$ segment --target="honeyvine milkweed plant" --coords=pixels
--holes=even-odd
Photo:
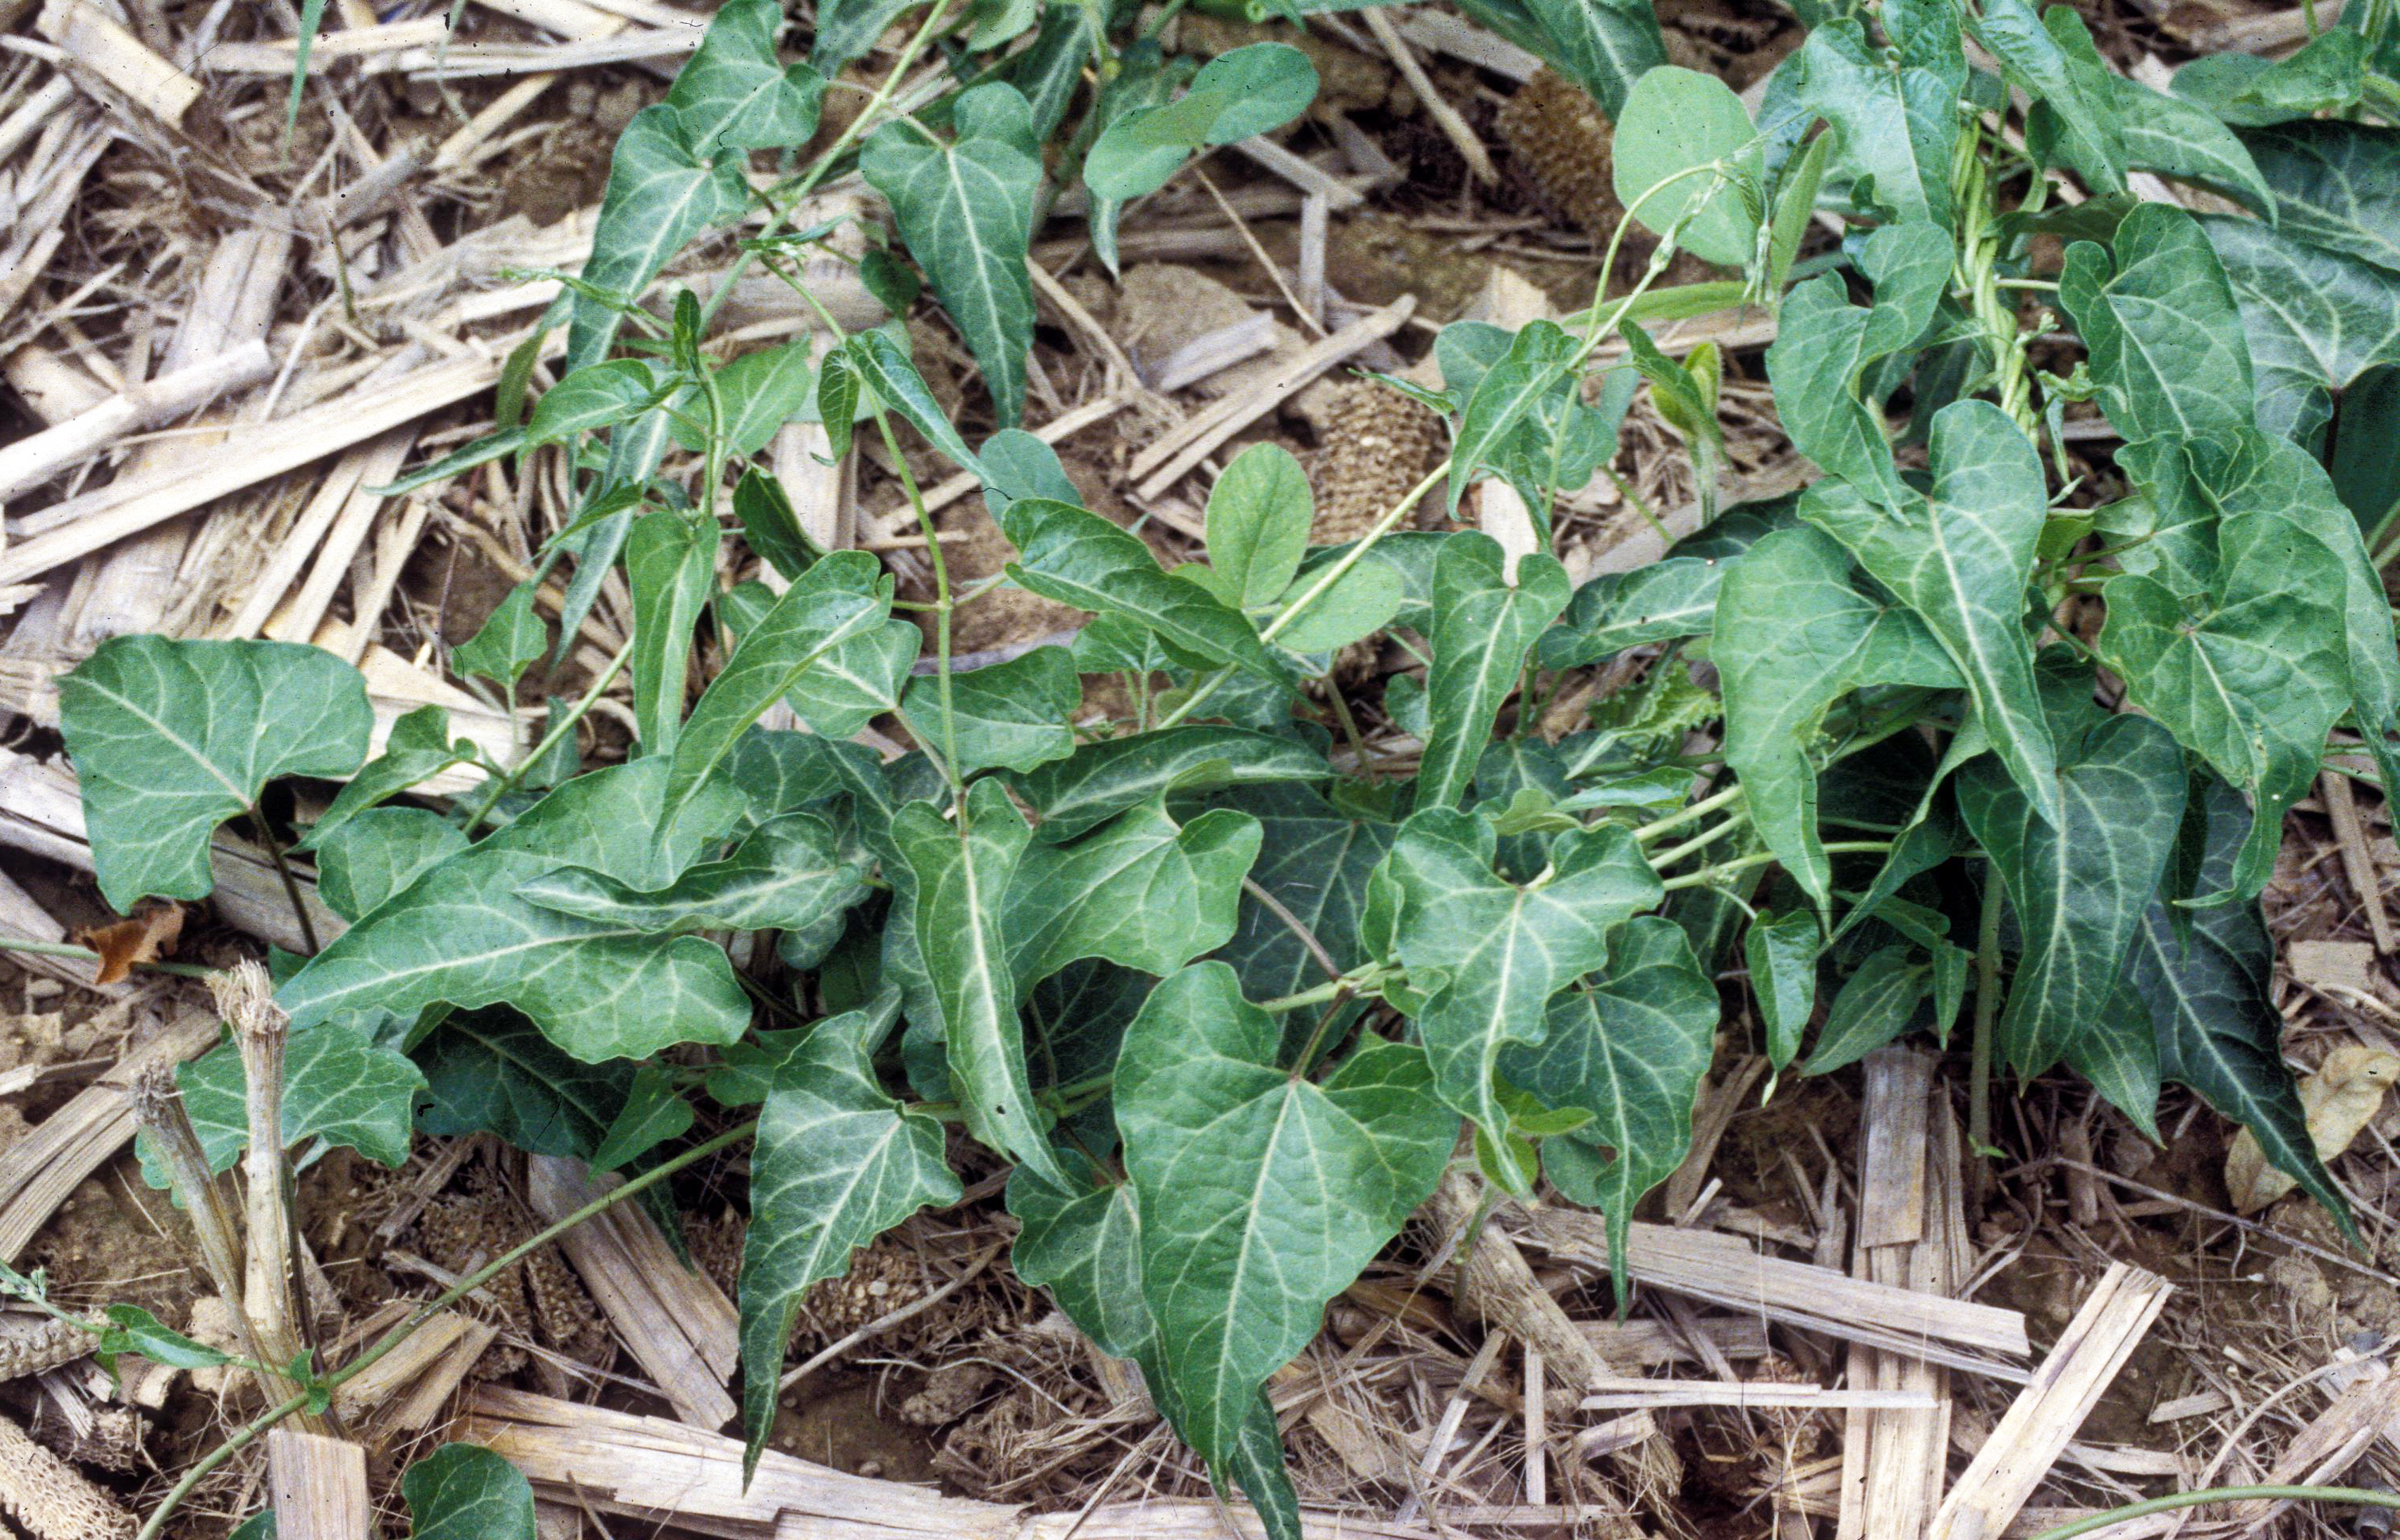
[[[286,1131],[398,1163],[416,1128],[652,1170],[689,1135],[700,1098],[757,1112],[740,1303],[753,1461],[803,1293],[912,1211],[958,1200],[949,1124],[1009,1162],[1016,1271],[1143,1376],[1175,1429],[1285,1537],[1299,1522],[1263,1385],[1439,1179],[1466,1129],[1491,1184],[1598,1206],[1621,1248],[1634,1206],[1677,1165],[1737,973],[1773,1066],[1821,1072],[1968,1015],[1980,1115],[1991,1070],[2077,1070],[2147,1131],[2164,1080],[2193,1087],[2339,1214],[2280,1056],[2258,899],[2286,812],[2325,768],[2392,781],[2400,662],[2380,569],[2400,509],[2400,55],[2390,0],[2364,0],[2289,59],[2204,58],[2160,90],[2110,73],[2076,11],[2008,0],[1802,1],[1810,32],[1750,110],[1718,80],[1668,65],[1646,0],[1465,0],[1467,13],[1586,88],[1615,122],[1618,197],[1658,241],[1638,281],[1562,324],[1449,326],[1437,343],[1451,458],[1349,546],[1313,548],[1307,480],[1272,445],[1234,457],[1207,497],[1205,561],[1166,569],[1141,538],[1089,511],[1022,414],[1035,308],[1027,244],[1056,194],[1081,179],[1094,250],[1112,267],[1118,213],[1203,151],[1289,122],[1316,89],[1305,56],[1275,42],[1180,60],[1131,6],[823,0],[806,62],[785,62],[774,0],[727,0],[670,90],[619,140],[592,255],[548,319],[560,375],[525,412],[539,334],[511,361],[497,432],[407,479],[420,486],[502,456],[568,455],[583,502],[542,555],[565,574],[564,639],[616,568],[632,593],[632,638],[509,764],[451,736],[438,709],[402,718],[375,758],[361,676],[302,646],[118,638],[65,678],[62,712],[108,901],[205,895],[209,836],[280,776],[348,782],[299,840],[343,929],[280,975],[292,1023]],[[961,670],[948,646],[962,591],[929,538],[932,597],[903,600],[874,555],[817,550],[756,456],[793,417],[821,421],[837,456],[871,432],[906,477],[905,428],[973,476],[1016,555],[1005,581],[1093,615],[1072,644]],[[892,311],[936,310],[976,360],[999,430],[971,445],[921,379],[898,323],[736,356],[703,349],[713,305],[682,292],[661,316],[634,302],[696,237],[732,226],[742,268],[791,280],[840,247],[810,196],[855,174],[891,206],[856,265]],[[1652,566],[1588,581],[1472,530],[1403,528],[1434,488],[1503,478],[1536,517],[1602,468],[1640,383],[1693,451],[1709,521]],[[1716,507],[1718,355],[1667,356],[1642,325],[1748,300],[1778,313],[1765,363],[1784,433],[1821,474],[1795,496]],[[1384,709],[1423,744],[1412,780],[1382,773],[1326,677],[1342,648],[1388,632],[1426,661],[1387,686]],[[506,707],[552,641],[525,584],[452,660]],[[223,1049],[185,1071],[186,1100],[215,1160],[242,1142],[240,1065]],[[906,40],[860,112],[812,154],[825,86],[898,23]],[[622,676],[638,741],[625,763],[579,770],[575,725]],[[397,796],[460,763],[486,779],[445,808]],[[780,581],[719,584],[721,544],[737,534]],[[1083,677],[1125,675],[1131,719],[1085,707]],[[852,739],[873,720],[915,744],[890,763]],[[1732,276],[1661,288],[1677,249]],[[1548,730],[1602,664],[1621,686]],[[1813,224],[1841,235],[1794,274]]]

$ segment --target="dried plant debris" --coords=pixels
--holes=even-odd
[[[1297,397],[1293,409],[1310,428],[1317,445],[1308,463],[1316,505],[1310,540],[1316,545],[1338,545],[1361,538],[1436,466],[1448,449],[1448,432],[1441,416],[1397,390],[1369,379],[1351,377],[1319,382]]]
[[[555,1247],[544,1246],[485,1284],[483,1293],[509,1332],[544,1344],[580,1363],[605,1365],[612,1342],[605,1317]],[[538,1233],[532,1218],[487,1165],[471,1166],[454,1191],[432,1199],[414,1224],[413,1239],[427,1260],[450,1273],[462,1274],[481,1267]],[[476,1372],[482,1378],[502,1378],[525,1367],[524,1350],[502,1344],[489,1352]]]
[[[1589,94],[1547,66],[1511,94],[1493,123],[1545,211],[1603,240],[1615,230],[1624,212],[1613,187],[1612,123]]]
[[[0,1508],[39,1540],[131,1540],[138,1528],[135,1517],[109,1494],[50,1451],[36,1443],[14,1419],[0,1413]]]

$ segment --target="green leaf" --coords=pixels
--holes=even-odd
[[[1602,573],[1577,588],[1559,625],[1542,636],[1538,661],[1544,669],[1561,670],[1597,661],[1635,645],[1709,634],[1727,565],[1716,558],[1676,555],[1624,572]]]
[[[332,911],[355,924],[390,896],[404,890],[427,869],[468,848],[465,833],[437,814],[418,808],[380,808],[357,814],[317,843],[320,893]]]
[[[839,356],[849,367],[837,374],[829,361],[825,377],[828,384],[820,397],[820,412],[830,431],[837,417],[847,425],[851,418],[840,403],[844,395],[853,395],[862,381],[884,407],[899,413],[936,448],[980,479],[986,470],[933,394],[905,347],[907,334],[887,326],[854,335]],[[846,428],[837,453],[847,451]]]
[[[1824,117],[1841,136],[1841,166],[1864,182],[1856,196],[1890,210],[1902,221],[1927,221],[1947,231],[1953,221],[1951,171],[1959,128],[1957,87],[1941,74],[1914,62],[1891,69],[1866,46],[1857,21],[1843,19],[1815,28],[1794,59],[1793,90],[1797,105]]]
[[[619,359],[589,365],[564,376],[535,403],[524,440],[527,448],[571,441],[579,434],[617,427],[656,405],[667,384],[649,362],[634,359]]]
[[[684,804],[767,707],[794,689],[847,643],[882,628],[889,614],[892,582],[870,553],[842,551],[811,566],[743,638],[690,714],[672,753],[665,806],[671,811]]]
[[[1811,527],[1780,529],[1762,538],[1725,576],[1718,602],[1712,653],[1719,668],[1725,715],[1725,752],[1742,786],[1754,826],[1785,868],[1820,907],[1830,898],[1830,868],[1817,828],[1818,778],[1811,753],[1819,726],[1834,700],[1863,684],[1911,684],[1941,688],[1959,682],[1948,657],[1911,612],[1863,596],[1851,582],[1849,555],[1830,536]]]
[[[549,647],[548,629],[534,610],[536,582],[529,580],[512,587],[487,617],[473,637],[453,649],[452,666],[463,676],[486,678],[505,688],[513,688]]]
[[[1071,652],[1062,647],[1045,645],[1007,661],[951,676],[951,704],[957,737],[957,770],[963,776],[997,766],[1021,771],[1072,755],[1077,743],[1070,722],[1083,702],[1082,688]],[[902,714],[920,742],[946,749],[939,678],[922,675],[910,681],[901,702]]]
[[[1035,844],[1023,854],[1006,889],[1001,925],[1019,993],[1080,958],[1101,958],[1141,972],[1162,975],[1224,944],[1234,932],[1241,880],[1258,858],[1262,834],[1257,819],[1222,807],[1201,813],[1180,826],[1156,797],[1071,842]]]
[[[742,1322],[746,1476],[755,1465],[773,1420],[783,1359],[798,1311],[813,1284],[847,1272],[854,1247],[865,1246],[922,1206],[957,1202],[962,1189],[945,1162],[943,1124],[905,1108],[885,1094],[872,1065],[872,1051],[889,1015],[861,1010],[820,1023],[783,1066],[762,1111],[753,1158],[752,1220],[746,1233],[738,1291]]]
[[[2351,106],[2359,100],[2366,40],[2357,32],[2339,28],[2315,36],[2290,57],[2275,61],[2250,54],[2230,52],[2204,56],[2178,69],[2171,84],[2175,96],[2205,109],[2225,123],[2262,127]]]
[[[1038,497],[1082,506],[1083,497],[1052,447],[1038,437],[1018,428],[1000,430],[985,442],[981,454],[984,470],[984,497],[994,516],[1016,500]]]
[[[510,1462],[488,1449],[451,1442],[409,1466],[401,1479],[402,1492],[413,1520],[412,1540],[535,1540],[537,1530],[534,1498],[529,1480]]]
[[[1082,1151],[1063,1148],[1057,1153],[1072,1185],[1054,1185],[1021,1166],[1012,1174],[1006,1191],[1007,1206],[1022,1226],[1012,1244],[1011,1263],[1020,1281],[1032,1288],[1047,1288],[1062,1312],[1104,1353],[1140,1364],[1148,1379],[1163,1383],[1156,1325],[1143,1293],[1138,1210],[1132,1184],[1109,1179]]]
[[[725,453],[734,457],[759,454],[782,426],[809,408],[814,401],[815,381],[810,363],[811,344],[802,341],[746,352],[714,373],[720,410],[719,435]],[[694,421],[676,420],[673,426],[678,443],[697,454],[707,447],[702,431],[708,410],[705,396],[696,393],[684,398],[683,405]]]
[[[313,1138],[356,1151],[387,1166],[398,1168],[409,1159],[413,1104],[428,1079],[402,1053],[375,1044],[364,1032],[350,1025],[329,1022],[291,1032],[287,1044],[281,1108],[282,1134],[287,1150]],[[237,1046],[227,1042],[178,1070],[184,1103],[212,1171],[229,1170],[247,1147],[246,1074]],[[166,1186],[163,1165],[153,1171],[145,1139],[145,1175],[156,1187]]]
[[[2400,274],[2288,237],[2256,221],[2211,216],[2201,222],[2238,302],[2254,370],[2257,422],[2261,430],[2309,444],[2318,442],[2333,414],[2331,393],[2346,390],[2366,370],[2400,361]]]
[[[1624,117],[1629,95],[1648,73],[1668,62],[1664,41],[1650,0],[1524,0],[1524,7],[1549,47],[1536,49],[1548,62],[1590,94],[1613,123]]]
[[[821,7],[816,18],[817,26],[810,61],[825,78],[838,75],[845,66],[866,55],[894,21],[917,4],[917,0],[837,0]]]
[[[679,71],[665,101],[679,113],[689,141],[701,154],[774,148],[797,148],[810,141],[816,129],[825,79],[806,64],[783,65],[775,53],[774,39],[784,19],[779,0],[726,0],[716,9],[697,50]]]
[[[868,137],[859,163],[867,182],[890,199],[901,235],[978,362],[1002,427],[1015,427],[1022,414],[1028,357],[1034,317],[1031,281],[1025,266],[1033,204],[1043,175],[1027,102],[1014,87],[997,82],[977,87],[959,98],[953,116],[959,138],[948,146],[927,143],[919,129],[900,121],[886,123]]]
[[[910,802],[892,817],[891,838],[915,876],[915,932],[940,1010],[942,1031],[965,1126],[982,1143],[1063,1184],[1033,1102],[1005,920],[1004,899],[1032,835],[998,781],[985,780],[973,785],[960,825],[947,824],[930,803]]]
[[[1954,257],[1951,240],[1942,228],[1921,220],[1879,228],[1868,238],[1858,265],[1875,285],[1875,303],[1869,309],[1850,305],[1843,279],[1833,273],[1794,287],[1783,300],[1776,340],[1766,356],[1780,418],[1797,449],[1828,471],[1887,501],[1897,501],[1902,491],[1879,417],[1860,400],[1861,381],[1870,365],[1915,343],[1926,332],[1949,281]]]
[[[591,289],[630,299],[639,294],[679,250],[702,230],[735,218],[749,208],[748,189],[737,157],[712,158],[691,141],[682,113],[662,101],[638,112],[619,136],[581,281]],[[572,296],[568,348],[562,367],[566,375],[604,360],[622,320],[619,308],[579,292]]]
[[[1520,889],[1493,873],[1494,838],[1489,825],[1467,814],[1435,808],[1414,814],[1403,826],[1382,872],[1398,898],[1392,936],[1398,955],[1413,977],[1442,974],[1449,981],[1428,992],[1418,1023],[1440,1099],[1498,1140],[1509,1128],[1509,1118],[1493,1083],[1492,1072],[1507,1044],[1543,1042],[1548,1001],[1573,981],[1607,964],[1610,934],[1633,914],[1659,903],[1664,891],[1628,829],[1613,823],[1565,834],[1553,845],[1548,878]]]
[[[1139,1207],[1143,1291],[1158,1327],[1159,1355],[1179,1431],[1218,1474],[1237,1469],[1275,1536],[1298,1536],[1297,1505],[1271,1453],[1275,1424],[1263,1400],[1262,1383],[1318,1334],[1326,1303],[1357,1277],[1438,1181],[1456,1137],[1456,1124],[1431,1094],[1431,1075],[1423,1051],[1370,1039],[1319,1084],[1289,1074],[1278,1064],[1279,1024],[1242,998],[1234,971],[1220,962],[1197,962],[1157,985],[1127,1031],[1117,1067],[1115,1113]]]
[[[413,1052],[430,1096],[418,1122],[428,1134],[440,1138],[488,1133],[528,1153],[590,1161],[628,1097],[635,1069],[623,1061],[593,1065],[566,1056],[529,1023],[509,1012],[448,1013]]]
[[[667,887],[648,892],[585,866],[562,865],[529,880],[521,892],[525,901],[539,908],[648,934],[706,931],[808,930],[860,904],[868,894],[863,860],[843,854],[833,827],[814,813],[786,813],[763,824],[725,859],[691,866]]]
[[[721,949],[703,940],[630,924],[592,921],[536,906],[525,892],[560,865],[555,857],[502,848],[487,842],[434,866],[316,956],[282,988],[280,999],[298,1025],[368,1007],[407,1014],[438,1002],[470,1008],[505,1002],[533,1018],[558,1045],[585,1061],[649,1055],[682,1042],[732,1043],[747,1026],[751,1009]]]
[[[302,851],[317,849],[347,821],[452,766],[474,759],[474,745],[468,740],[450,741],[446,732],[447,714],[442,706],[428,705],[402,715],[393,725],[381,754],[360,770],[293,848]]]
[[[2058,775],[2060,816],[2049,825],[2035,817],[2025,794],[1980,761],[1968,767],[1957,783],[1960,811],[2003,878],[2025,940],[1997,1042],[2007,1062],[2027,1078],[2046,1071],[2107,1012],[2134,932],[2160,882],[2180,823],[2185,779],[2182,755],[2168,733],[2156,723],[2128,715],[2103,722],[2061,766]]]
[[[161,1366],[190,1370],[220,1367],[231,1361],[226,1354],[170,1329],[147,1311],[133,1305],[120,1303],[104,1306],[103,1315],[111,1325],[99,1338],[94,1356],[112,1377],[116,1374],[115,1358],[120,1354],[135,1354]]]
[[[691,1105],[676,1092],[675,1071],[667,1066],[653,1063],[641,1066],[635,1072],[623,1105],[603,1137],[589,1164],[593,1172],[611,1172],[689,1131],[696,1118]]]
[[[183,641],[144,634],[113,637],[60,680],[61,726],[78,778],[98,884],[110,907],[126,914],[145,895],[197,900],[212,891],[209,841],[218,825],[251,809],[267,782],[287,775],[345,778],[365,760],[373,721],[361,676],[341,658],[312,646],[264,641]]]
[[[2380,541],[2400,513],[2400,457],[2383,453],[2386,446],[2400,440],[2400,364],[2371,370],[2360,376],[2343,395],[2328,470],[2341,501],[2352,513],[2364,535]]]
[[[2145,202],[2129,213],[2117,229],[2113,275],[2108,254],[2094,243],[2076,242],[2066,253],[2058,298],[2081,330],[2103,409],[2130,443],[2171,434],[2188,439],[2229,437],[2253,421],[2251,364],[2231,288],[2198,222],[2181,208]]]
[[[800,526],[787,495],[778,479],[755,468],[745,471],[733,495],[732,505],[747,545],[788,582],[798,579],[824,553]]]
[[[2127,77],[2111,75],[2110,83],[2129,165],[2208,187],[2234,198],[2270,221],[2275,217],[2276,200],[2248,150],[2231,130],[2202,109]]]
[[[1870,955],[1845,982],[1829,1007],[1827,1018],[1805,1072],[1813,1077],[1845,1067],[1899,1038],[1933,987],[1933,968],[1913,946],[1903,943],[1886,947]]]
[[[2156,578],[2134,574],[2116,576],[2102,590],[2107,615],[2096,647],[2103,661],[2125,680],[2128,699],[2258,802],[2252,836],[2231,870],[2237,897],[2255,896],[2271,871],[2284,813],[2312,786],[2326,732],[2347,704],[2349,673],[2341,606],[2346,574],[2325,546],[2268,512],[2255,511],[2223,519],[2219,528],[2220,567],[2214,588],[2199,598],[2199,613]]]
[[[682,726],[694,629],[716,588],[716,528],[678,511],[659,508],[636,520],[629,535],[625,553],[626,574],[633,596],[634,632],[631,663],[635,731],[644,754],[671,754]]]
[[[2011,417],[1991,402],[1968,399],[1944,407],[1933,418],[1928,447],[1933,483],[1929,496],[1909,491],[1898,501],[1881,507],[1836,481],[1819,482],[1803,496],[1800,516],[1843,541],[1868,574],[1898,595],[1924,623],[1965,678],[1982,728],[2039,818],[2053,825],[2058,817],[2055,752],[2035,692],[2031,647],[2024,622],[2027,589],[2047,510],[2047,485],[2038,452]]]
[[[892,618],[839,643],[799,675],[783,699],[810,731],[834,739],[852,736],[877,716],[897,708],[924,635],[907,621]],[[719,618],[743,635],[763,624],[775,601],[763,583],[739,585],[719,598]]]
[[[1206,544],[1210,565],[1230,587],[1238,607],[1252,610],[1274,603],[1289,585],[1307,545],[1314,516],[1314,503],[1307,477],[1296,459],[1277,443],[1261,443],[1243,451],[1227,467],[1209,492],[1206,515]]]
[[[1358,934],[1369,879],[1398,835],[1398,825],[1343,815],[1316,793],[1296,785],[1243,787],[1212,800],[1252,815],[1262,827],[1261,852],[1249,877],[1316,937],[1340,968],[1347,970],[1370,960]],[[1281,917],[1245,891],[1233,936],[1216,955],[1234,967],[1248,998],[1273,1000],[1323,980],[1321,965]]]
[[[1236,142],[1280,127],[1303,112],[1316,95],[1318,75],[1305,52],[1281,43],[1259,43],[1225,51],[1202,67],[1184,96],[1170,103],[1135,107],[1109,122],[1084,158],[1084,181],[1095,196],[1121,202],[1152,191],[1171,177],[1193,150]]]
[[[1295,740],[1237,728],[1197,724],[1086,745],[1066,760],[1047,765],[1020,780],[1017,788],[1041,819],[1039,837],[1046,842],[1069,839],[1159,794],[1330,779],[1333,771],[1319,754]]]
[[[1474,771],[1507,697],[1517,689],[1529,650],[1568,604],[1572,590],[1563,567],[1548,554],[1529,554],[1519,562],[1514,587],[1506,577],[1507,555],[1492,538],[1473,532],[1445,544],[1437,567],[1432,665],[1426,681],[1431,728],[1417,782],[1417,808],[1454,808],[1473,783]]]
[[[2123,1111],[2147,1138],[2161,1143],[2155,1118],[2161,1084],[2158,1042],[2146,1008],[2128,977],[2120,973],[2103,1009],[2066,1045],[2065,1062],[2113,1105]]]
[[[2122,192],[2130,159],[2112,75],[2079,15],[2066,6],[2053,6],[2038,17],[2029,0],[1985,0],[1978,15],[1969,15],[1969,30],[2000,62],[2009,81],[2049,105],[2055,114],[2066,162],[2076,168],[2094,194]]]
[[[2159,1067],[2163,1077],[2189,1086],[2219,1111],[2251,1130],[2268,1159],[2351,1229],[2348,1207],[2316,1153],[2297,1091],[2280,1053],[2284,1023],[2269,998],[2274,951],[2255,901],[2245,899],[2175,915],[2162,900],[2152,902],[2134,938],[2130,976],[2156,1033]],[[2205,777],[2195,795],[2206,813],[2206,847],[2202,883],[2221,890],[2240,887],[2236,865],[2245,813],[2239,795]]]
[[[1482,470],[1502,464],[1507,441],[1543,399],[1556,392],[1571,376],[1581,345],[1554,322],[1539,320],[1519,330],[1503,355],[1475,380],[1466,400],[1449,470],[1449,512],[1454,518],[1468,484]],[[1445,360],[1444,374],[1456,389],[1463,386]]]
[[[1498,1065],[1503,1075],[1555,1110],[1578,1109],[1592,1113],[1591,1121],[1542,1145],[1543,1169],[1570,1201],[1601,1209],[1606,1217],[1612,1256],[1625,1256],[1631,1214],[1639,1201],[1680,1166],[1691,1145],[1693,1105],[1711,1061],[1720,1005],[1714,986],[1700,967],[1683,932],[1672,920],[1648,915],[1631,920],[1622,934],[1606,974],[1593,990],[1570,990],[1549,1006],[1546,1039],[1538,1047],[1510,1046]],[[1630,1299],[1630,1280],[1613,1268],[1620,1310]]]
[[[1611,146],[1613,184],[1617,199],[1642,225],[1665,238],[1682,223],[1677,243],[1705,260],[1732,267],[1744,266],[1753,253],[1765,211],[1756,205],[1762,154],[1749,113],[1734,91],[1716,76],[1661,62],[1640,76],[1623,101]],[[1711,192],[1713,174],[1696,170],[1721,161],[1734,181]],[[1565,10],[1564,0],[1549,0]]]
[[[1815,1006],[1817,995],[1817,962],[1823,947],[1822,932],[1815,917],[1804,911],[1778,917],[1763,910],[1750,926],[1745,940],[1745,959],[1760,1018],[1766,1030],[1767,1058],[1778,1074],[1795,1058]]]
[[[1147,627],[1170,646],[1213,664],[1234,664],[1270,683],[1289,688],[1285,675],[1247,618],[1222,604],[1201,586],[1168,575],[1140,538],[1079,506],[1040,497],[1014,501],[1000,516],[1002,528],[1020,554],[1007,568],[1010,579],[1031,593],[1092,612],[1118,614]]]

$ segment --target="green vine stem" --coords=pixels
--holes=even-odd
[[[550,728],[539,743],[502,777],[498,778],[466,822],[465,832],[471,838],[503,798],[534,765],[540,763],[565,736],[572,733],[629,661],[634,644],[631,638],[614,654],[593,683],[564,717]]]
[[[2347,1504],[2364,1507],[2400,1509],[2400,1493],[2357,1488],[2289,1485],[2257,1485],[2211,1489],[2169,1494],[2094,1514],[2040,1533],[2033,1540],[2068,1540],[2149,1515],[2213,1504],[2243,1501],[2307,1501]]]
[[[67,943],[55,943],[0,936],[0,951],[51,957],[97,963],[102,961],[100,954],[92,949]],[[197,979],[206,979],[217,971],[202,965],[167,962],[136,962],[131,965],[138,970]]]
[[[207,1476],[284,1420],[303,1411],[389,1354],[436,1315],[479,1288],[523,1258],[577,1226],[658,1184],[676,1173],[754,1135],[757,1125],[755,1119],[716,1135],[595,1198],[463,1278],[441,1295],[418,1308],[348,1363],[317,1380],[311,1386],[266,1411],[193,1465],[152,1510],[135,1540],[159,1540],[170,1517]]]

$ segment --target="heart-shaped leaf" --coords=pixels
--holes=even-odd
[[[361,675],[340,658],[311,646],[263,641],[185,641],[145,634],[113,637],[60,681],[61,725],[78,779],[99,887],[111,907],[127,914],[144,896],[198,899],[212,891],[209,841],[218,825],[252,808],[266,783],[287,774],[339,778],[357,770],[365,759],[373,721]]]

